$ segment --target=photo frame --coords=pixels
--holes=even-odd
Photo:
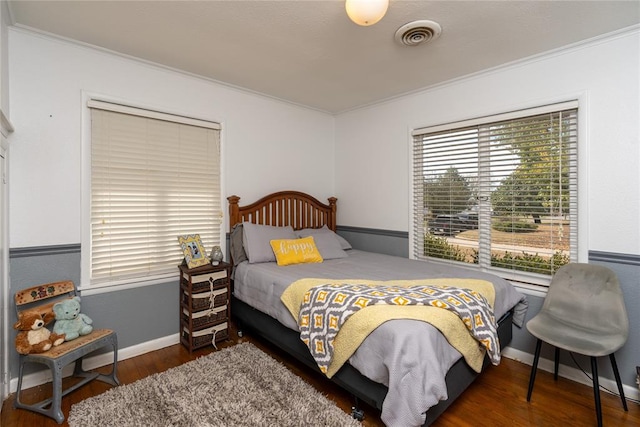
[[[194,268],[208,264],[210,261],[207,256],[199,234],[178,236],[178,240],[181,246],[186,264],[187,264],[188,268]]]

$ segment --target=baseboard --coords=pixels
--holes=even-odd
[[[592,387],[593,383],[580,369],[561,364],[559,364],[558,375],[564,378]],[[534,355],[509,347],[505,347],[502,352],[502,356],[524,363],[530,366],[533,365]],[[640,400],[640,391],[637,387],[623,384],[623,388],[626,398],[636,400]],[[601,387],[617,392],[617,385],[615,381],[610,379],[599,376],[599,383]],[[554,362],[551,360],[539,358],[538,369],[553,373],[554,369]]]
[[[121,361],[180,343],[179,333],[171,335],[118,350],[118,360]],[[561,364],[559,368],[559,376],[592,387],[592,382],[581,370]],[[26,375],[23,379],[23,389],[34,387],[52,381],[51,374],[47,369]],[[84,364],[85,369],[93,369],[111,364],[113,359],[113,352],[109,352],[85,359]],[[524,363],[531,366],[533,362],[533,355],[507,346],[502,352],[502,356]],[[623,384],[625,395],[628,399],[640,400],[640,390],[636,387]],[[540,357],[538,368],[552,373],[554,362]],[[599,377],[600,385],[611,390],[617,390],[616,382],[607,378]],[[10,392],[14,393],[17,389],[18,378],[12,378],[10,382]],[[73,365],[69,365],[63,372],[64,377],[69,376],[73,373]]]
[[[179,333],[168,336],[149,341],[122,349],[118,349],[118,361],[124,360],[167,347],[181,342]],[[52,381],[51,372],[47,369],[46,369],[26,375],[23,379],[22,389],[26,389],[50,382]],[[98,355],[85,359],[83,364],[84,368],[88,370],[112,364],[113,358],[113,351],[106,353],[102,353]],[[10,392],[14,393],[17,389],[18,378],[12,378],[10,382]],[[71,375],[73,371],[73,363],[63,370],[63,376],[66,377]]]

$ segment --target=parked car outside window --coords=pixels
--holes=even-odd
[[[477,229],[478,227],[478,215],[473,212],[461,212],[453,215],[439,215],[429,222],[428,228],[430,233],[452,236],[466,230]]]

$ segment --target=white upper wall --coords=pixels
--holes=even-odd
[[[0,109],[5,116],[9,117],[9,93],[8,58],[8,29],[10,21],[9,15],[8,4],[7,2],[1,2],[0,7]]]
[[[336,196],[338,200],[338,224],[403,231],[409,231],[410,133],[412,129],[572,99],[579,99],[581,112],[580,157],[580,223],[581,254],[594,250],[640,255],[640,65],[640,31],[636,28],[601,40],[551,53],[512,65],[485,72],[394,100],[342,114],[336,118]]]
[[[288,189],[304,191],[314,195],[324,201],[333,195],[334,181],[333,116],[296,106],[227,86],[79,45],[11,27],[9,33],[10,109],[15,132],[11,135],[10,212],[10,244],[12,248],[81,243],[82,196],[81,169],[83,124],[83,93],[97,94],[136,105],[219,122],[222,126],[223,174],[223,197],[235,194],[242,197],[241,203],[250,203],[266,193]]]
[[[230,87],[12,27],[9,32],[10,112],[15,131],[11,136],[10,244],[12,248],[77,243],[81,241],[81,164],[83,92],[95,93],[139,105],[221,122],[223,126],[223,195],[238,194],[246,204],[271,191],[293,188],[313,194],[323,201],[330,196],[338,197],[338,225],[409,231],[410,133],[411,129],[559,101],[580,98],[582,125],[580,139],[582,240],[588,249],[640,255],[640,90],[640,33],[638,29],[479,74],[394,100],[334,117]]]

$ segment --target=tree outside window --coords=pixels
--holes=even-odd
[[[414,132],[414,198],[413,255],[417,258],[437,258],[495,268],[550,276],[562,265],[577,257],[576,229],[577,225],[577,108],[569,108],[502,120],[479,122],[469,126],[452,127],[431,132],[427,129]]]

